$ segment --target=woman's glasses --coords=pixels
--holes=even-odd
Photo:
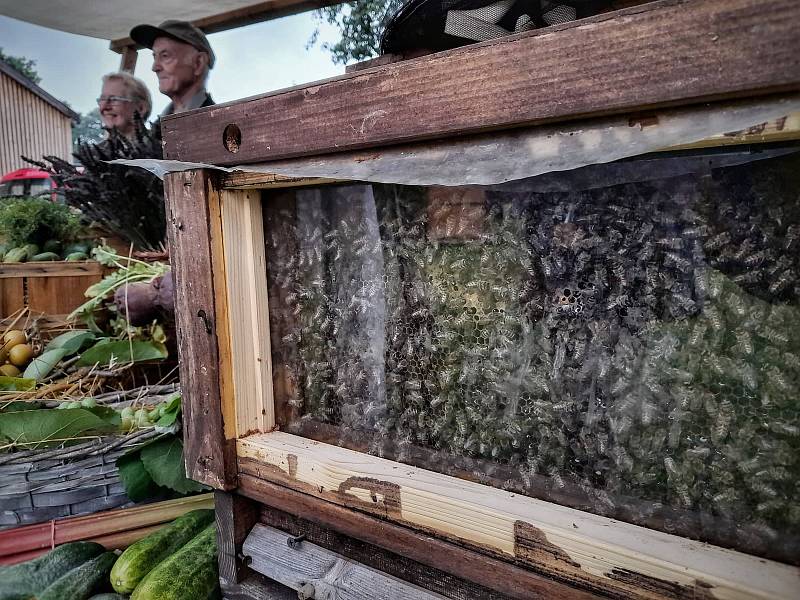
[[[133,100],[132,98],[110,95],[112,96],[101,96],[96,99],[98,106],[106,102],[113,104],[119,104],[125,102],[132,102]]]

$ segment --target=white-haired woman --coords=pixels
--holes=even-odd
[[[137,112],[144,123],[150,115],[152,107],[151,96],[145,84],[127,72],[118,72],[105,75],[103,79],[103,84],[101,94],[97,100],[100,114],[104,127],[116,130],[125,137],[132,138],[135,133],[135,126],[134,113]]]

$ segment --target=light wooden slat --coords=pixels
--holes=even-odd
[[[287,534],[277,529],[259,524],[252,529],[243,546],[243,551],[253,559],[250,565],[254,570],[295,590],[305,589],[307,594],[313,590],[313,598],[335,598],[339,600],[437,600],[445,597],[359,563],[352,561],[341,555],[309,542],[304,541],[292,548],[287,547]]]
[[[229,327],[234,392],[235,396],[237,437],[271,430],[275,423],[272,389],[272,374],[266,265],[261,198],[259,191],[226,191],[221,193],[223,239]]]
[[[7,263],[0,263],[0,278],[37,277],[65,277],[88,276],[98,276],[103,274],[103,266],[95,261],[68,262],[64,261],[53,261],[51,262]]]
[[[389,519],[476,544],[518,559],[534,554],[539,568],[560,575],[620,588],[615,575],[632,572],[638,579],[680,587],[687,598],[706,589],[716,600],[773,599],[794,599],[800,587],[800,569],[606,518],[474,483],[280,432],[256,435],[237,441],[238,456],[266,466],[257,475],[336,503],[382,515]],[[637,588],[621,585],[637,598]]]

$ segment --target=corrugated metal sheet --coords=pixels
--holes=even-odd
[[[37,160],[46,155],[55,155],[69,161],[71,154],[71,118],[1,70],[0,73],[0,175],[29,165],[21,159],[20,154]]]

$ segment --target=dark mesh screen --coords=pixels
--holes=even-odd
[[[562,173],[558,192],[543,192],[536,179],[495,187],[434,188],[368,184],[337,185],[265,195],[268,270],[275,388],[282,428],[299,434],[655,528],[791,562],[798,557],[800,449],[800,200],[800,162],[794,154],[676,177],[660,175],[660,161],[630,161],[622,172],[637,176],[600,183]]]

